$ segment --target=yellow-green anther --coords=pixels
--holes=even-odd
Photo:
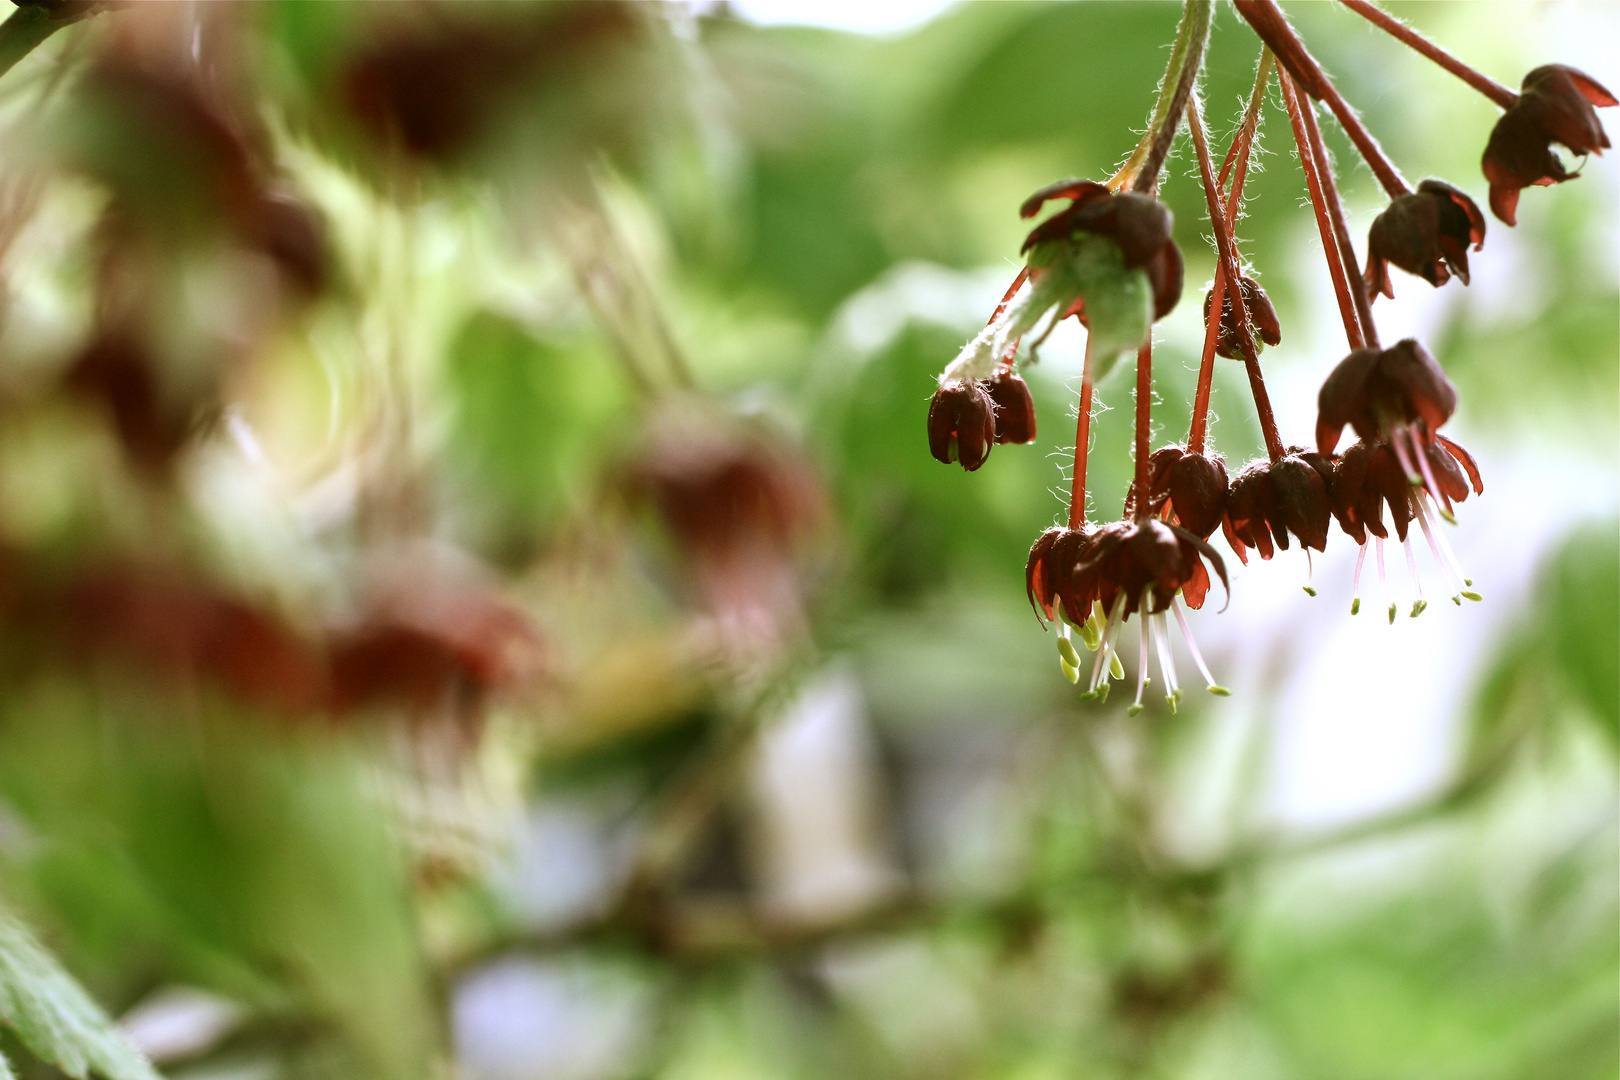
[[[1229,697],[1231,693],[1230,689],[1217,685],[1207,686],[1208,692],[1216,696],[1225,697]]]
[[[1453,512],[1443,507],[1436,507],[1439,514],[1443,520],[1450,524],[1457,525],[1457,520]]]
[[[1070,664],[1066,658],[1060,656],[1060,666],[1064,675],[1071,684],[1077,684],[1080,674],[1080,670],[1077,666]]]
[[[1066,669],[1071,668],[1078,669],[1080,665],[1080,658],[1070,639],[1066,637],[1058,637],[1057,642],[1060,658]]]
[[[1128,709],[1128,716],[1134,717],[1143,711],[1144,706],[1137,704],[1132,704]]]
[[[1397,605],[1393,602],[1391,602],[1388,611],[1388,619],[1391,626],[1395,621],[1397,613]]]
[[[1481,594],[1472,590],[1466,590],[1461,593],[1462,597],[1476,602],[1482,601],[1483,598]],[[1464,582],[1471,585],[1471,582]]]
[[[1353,616],[1359,614],[1360,602],[1359,597],[1353,599],[1350,609],[1350,612]]]
[[[1119,657],[1118,653],[1111,653],[1109,665],[1110,676],[1115,679],[1123,679],[1125,674],[1122,663]]]
[[[1409,617],[1414,618],[1418,617],[1427,608],[1427,602],[1423,600],[1416,600],[1413,604]]]
[[[1304,592],[1309,596],[1313,598],[1317,596],[1317,592],[1311,585],[1302,586]]]
[[[1089,652],[1095,652],[1099,646],[1101,638],[1101,631],[1093,614],[1078,629],[1082,640]]]

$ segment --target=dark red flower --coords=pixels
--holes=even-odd
[[[1469,493],[1482,494],[1483,487],[1477,465],[1466,450],[1443,435],[1417,448],[1416,472],[1412,471],[1414,449],[1398,452],[1398,444],[1358,441],[1347,448],[1334,464],[1330,490],[1334,515],[1343,531],[1363,547],[1356,566],[1351,612],[1360,611],[1359,584],[1369,533],[1375,548],[1380,582],[1384,581],[1383,541],[1388,538],[1382,511],[1387,505],[1397,540],[1406,547],[1410,522],[1417,520],[1431,551],[1447,580],[1454,603],[1480,599],[1440,530],[1429,522],[1427,501],[1432,501],[1442,517],[1453,523],[1452,503],[1465,500]],[[1411,548],[1407,546],[1407,563],[1417,594],[1411,613],[1414,617],[1426,607]],[[1397,604],[1389,602],[1389,619],[1394,620]]]
[[[1098,651],[1086,696],[1106,697],[1109,676],[1122,677],[1123,669],[1117,662],[1119,628],[1134,614],[1138,615],[1140,648],[1137,693],[1131,712],[1139,712],[1146,681],[1150,637],[1158,654],[1168,702],[1174,710],[1181,693],[1172,657],[1165,611],[1173,611],[1211,692],[1224,695],[1226,691],[1214,682],[1189,630],[1176,597],[1183,596],[1191,607],[1201,607],[1211,581],[1204,560],[1211,562],[1224,587],[1229,587],[1222,559],[1209,544],[1181,527],[1150,519],[1138,521],[1120,521],[1098,528],[1080,548],[1080,560],[1070,573],[1066,588],[1089,609],[1086,643]],[[1065,669],[1078,669],[1078,655],[1064,654]],[[1057,546],[1054,542],[1049,560],[1055,557]]]
[[[1228,481],[1223,459],[1218,455],[1209,456],[1191,453],[1181,446],[1171,445],[1153,452],[1150,459],[1146,515],[1163,518],[1168,512],[1180,526],[1202,539],[1206,539],[1220,524],[1227,497]],[[1138,494],[1134,481],[1126,496],[1125,511],[1127,517],[1136,517]]]
[[[1240,289],[1251,325],[1265,346],[1280,345],[1280,324],[1274,307],[1260,285],[1249,276],[1241,276]],[[1231,359],[1243,359],[1238,333],[1239,329],[1229,289],[1223,292],[1223,307],[1216,349],[1217,355]],[[1207,324],[1213,300],[1213,288],[1205,294],[1203,315]]]
[[[1043,622],[1056,620],[1059,605],[1070,625],[1083,626],[1090,617],[1094,595],[1078,591],[1073,572],[1080,562],[1084,548],[1091,538],[1092,530],[1083,525],[1076,528],[1053,527],[1044,532],[1032,546],[1026,565],[1026,590],[1032,605]]]
[[[1426,179],[1419,184],[1416,192],[1396,197],[1387,209],[1375,219],[1369,233],[1365,278],[1370,295],[1394,296],[1387,263],[1421,277],[1438,288],[1454,275],[1466,285],[1469,281],[1467,253],[1470,242],[1477,252],[1482,246],[1487,224],[1474,201],[1455,187],[1438,180]]]
[[[1360,349],[1354,351],[1329,374],[1319,393],[1318,448],[1322,454],[1331,454],[1347,422],[1362,439],[1391,441],[1401,434],[1427,444],[1456,408],[1456,391],[1434,358],[1414,339],[1405,339],[1386,350]]]
[[[1490,185],[1490,205],[1495,214],[1509,226],[1516,224],[1516,208],[1520,192],[1525,186],[1548,186],[1574,177],[1551,149],[1552,142],[1560,143],[1576,155],[1599,154],[1610,145],[1593,106],[1614,107],[1619,101],[1595,80],[1574,68],[1555,64],[1536,68],[1525,76],[1517,101],[1502,115],[1493,129],[1482,159],[1483,172]]]
[[[998,444],[1008,443],[1025,444],[1033,442],[1036,437],[1037,424],[1033,400],[1027,383],[1009,368],[1001,366],[991,378],[985,381],[984,387],[994,406],[994,442]]]
[[[1305,547],[1324,551],[1331,515],[1328,485],[1333,467],[1326,457],[1291,446],[1289,454],[1275,461],[1257,460],[1246,467],[1232,482],[1222,523],[1223,533],[1232,549],[1246,564],[1248,547],[1254,547],[1263,559],[1271,559],[1275,548],[1289,549],[1288,534],[1293,533]]]
[[[942,463],[960,463],[967,472],[975,471],[984,463],[996,438],[996,417],[995,404],[984,385],[976,381],[946,383],[937,390],[932,400],[928,418],[929,445],[933,456]]]
[[[1068,179],[1048,186],[1031,195],[1020,207],[1021,218],[1034,217],[1048,199],[1069,198],[1072,204],[1038,225],[1026,238],[1021,253],[1044,241],[1071,237],[1079,231],[1109,237],[1120,247],[1126,268],[1145,270],[1154,296],[1154,319],[1164,318],[1178,303],[1183,285],[1184,267],[1181,253],[1172,238],[1173,215],[1157,198],[1134,192],[1113,192],[1101,183]]]

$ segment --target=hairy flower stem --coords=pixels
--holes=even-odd
[[[986,325],[992,325],[1002,316],[1019,290],[1028,278],[1029,270],[1026,264],[1019,272],[994,310]],[[1013,367],[1020,338],[1015,337],[1007,349],[1000,362],[1002,366],[1009,369]]]
[[[1365,18],[1469,85],[1503,109],[1511,108],[1517,102],[1518,94],[1475,69],[1449,53],[1398,19],[1366,0],[1340,0],[1343,5]]]
[[[1212,22],[1213,0],[1184,0],[1183,11],[1165,74],[1160,84],[1159,93],[1146,133],[1125,164],[1108,183],[1109,188],[1118,190],[1128,185],[1136,192],[1153,192],[1201,68]]]
[[[1152,374],[1152,344],[1151,333],[1138,350],[1135,420],[1135,460],[1134,481],[1136,520],[1143,521],[1149,517],[1149,470],[1151,430]]]
[[[1200,103],[1194,95],[1189,105],[1189,121],[1219,256],[1219,268],[1229,282],[1236,283],[1241,279],[1235,248],[1218,192],[1209,152]],[[1235,291],[1233,309],[1239,346],[1242,351],[1260,425],[1270,459],[1274,462],[1285,456],[1259,363],[1247,307],[1241,300],[1241,291]],[[1211,305],[1216,319],[1220,318],[1220,311]]]
[[[1093,402],[1093,384],[1088,343],[1085,373],[1083,379],[1077,417],[1077,427],[1070,504],[1068,518],[1068,529],[1075,529],[1085,523],[1086,479],[1090,422]]]
[[[1323,248],[1339,307],[1347,341],[1351,350],[1363,348],[1366,342],[1359,316],[1359,309],[1350,292],[1346,277],[1346,262],[1342,257],[1337,236],[1329,215],[1305,122],[1308,108],[1300,98],[1292,79],[1285,73],[1279,73],[1279,83],[1293,129],[1303,172],[1316,218]]]
[[[1236,168],[1224,210],[1227,229],[1233,231],[1241,205],[1241,195],[1246,177],[1250,153],[1257,130],[1273,60],[1270,49],[1263,49],[1257,71],[1255,85],[1242,120],[1224,161],[1217,183],[1218,188],[1224,186],[1229,170]],[[1204,451],[1215,358],[1226,291],[1226,278],[1219,263],[1213,281],[1210,309],[1187,445],[1189,453],[1200,454]]]
[[[1276,55],[1279,63],[1306,93],[1325,102],[1333,112],[1388,195],[1393,198],[1410,193],[1410,188],[1355,112],[1307,49],[1274,0],[1233,0],[1235,8]]]
[[[1359,270],[1353,242],[1349,233],[1343,205],[1338,193],[1333,169],[1314,112],[1305,101],[1301,101],[1301,118],[1321,185],[1323,200],[1332,225],[1339,253],[1346,275],[1346,284],[1355,305],[1366,347],[1379,348],[1377,328],[1371,313],[1371,300],[1366,283]]]

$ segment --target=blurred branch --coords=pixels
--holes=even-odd
[[[67,4],[59,1],[54,3],[20,3],[10,17],[0,24],[0,76],[2,76],[54,33],[101,10],[101,4]]]

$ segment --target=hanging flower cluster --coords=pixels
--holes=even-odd
[[[1359,546],[1351,613],[1359,613],[1361,571],[1371,546],[1393,624],[1400,606],[1387,598],[1384,541],[1401,544],[1416,595],[1409,612],[1414,618],[1426,608],[1409,531],[1416,521],[1454,603],[1479,599],[1436,519],[1455,525],[1454,505],[1484,490],[1473,456],[1439,431],[1456,410],[1457,392],[1434,357],[1414,338],[1383,348],[1371,312],[1375,296],[1394,297],[1391,266],[1440,287],[1453,278],[1469,284],[1469,250],[1482,250],[1487,221],[1468,193],[1440,179],[1409,186],[1272,0],[1233,0],[1263,45],[1252,95],[1219,170],[1212,161],[1197,92],[1214,0],[1184,0],[1183,16],[1148,130],[1125,165],[1107,182],[1064,180],[1034,193],[1019,210],[1030,219],[1056,198],[1070,203],[1035,226],[1020,249],[1026,261],[987,324],[944,369],[927,418],[930,449],[937,460],[977,471],[997,443],[1031,443],[1036,433],[1031,393],[1016,368],[1038,361],[1038,347],[1062,319],[1073,315],[1087,330],[1067,522],[1040,534],[1026,562],[1026,591],[1040,621],[1057,627],[1060,666],[1077,683],[1084,667],[1075,637],[1095,654],[1085,688],[1088,699],[1106,698],[1111,679],[1125,677],[1118,646],[1136,615],[1139,660],[1132,714],[1142,709],[1150,656],[1157,656],[1167,703],[1173,711],[1182,697],[1166,615],[1172,613],[1209,691],[1224,696],[1193,640],[1184,608],[1200,609],[1216,576],[1226,586],[1226,567],[1208,539],[1219,528],[1231,552],[1246,563],[1251,549],[1264,561],[1296,541],[1308,551],[1324,552],[1334,523]],[[1283,443],[1266,390],[1258,355],[1283,339],[1276,311],[1251,270],[1240,263],[1233,234],[1261,111],[1273,72],[1282,92],[1350,352],[1329,372],[1319,394],[1315,449]],[[1583,157],[1610,147],[1595,110],[1617,100],[1591,77],[1561,64],[1538,67],[1525,77],[1518,94],[1484,76],[1365,0],[1340,1],[1463,80],[1503,109],[1481,162],[1494,215],[1512,227],[1521,189],[1573,179],[1551,144]],[[1186,442],[1151,450],[1151,325],[1174,308],[1182,292],[1183,266],[1169,211],[1156,197],[1162,165],[1184,120],[1192,135],[1218,258],[1214,281],[1202,304],[1207,334]],[[1094,386],[1127,353],[1136,356],[1135,473],[1120,520],[1102,525],[1086,520],[1086,475]],[[1216,355],[1243,362],[1268,453],[1229,475],[1225,460],[1207,448],[1210,385]],[[1356,256],[1313,103],[1331,110],[1392,201],[1370,226],[1364,268]],[[1346,425],[1357,440],[1339,448]]]

